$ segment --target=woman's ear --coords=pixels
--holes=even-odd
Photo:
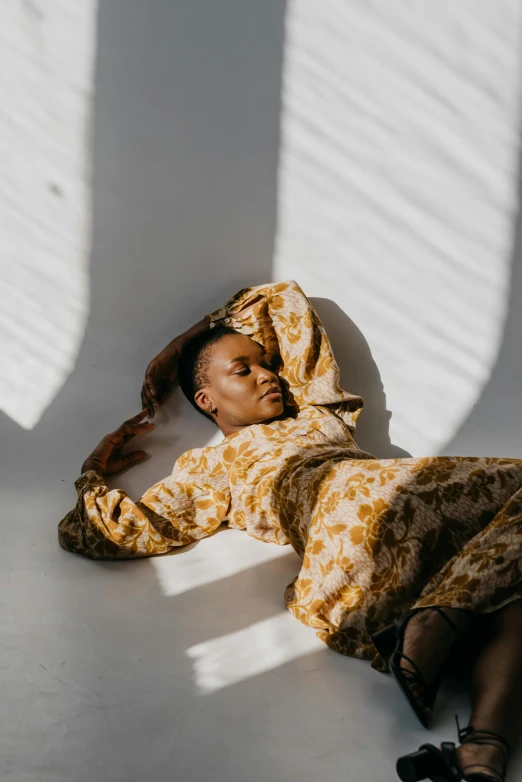
[[[194,399],[197,405],[206,413],[210,415],[214,415],[217,414],[217,408],[205,389],[200,389],[195,395]]]

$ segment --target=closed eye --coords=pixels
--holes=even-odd
[[[278,364],[277,358],[276,360],[272,361],[265,360],[260,362],[260,365],[264,368],[276,374],[277,374]],[[249,366],[243,365],[242,369],[239,370],[233,373],[235,375],[245,376],[249,374],[251,370]]]

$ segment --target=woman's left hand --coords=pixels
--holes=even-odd
[[[134,417],[126,421],[115,431],[105,436],[85,461],[82,467],[82,473],[92,469],[101,475],[113,475],[132,465],[142,461],[147,457],[146,452],[139,450],[133,451],[122,457],[121,450],[132,438],[154,429],[154,424],[144,420],[148,414],[147,408]]]

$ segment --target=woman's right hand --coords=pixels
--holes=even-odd
[[[104,437],[84,462],[82,468],[82,473],[92,470],[101,475],[113,475],[132,465],[144,460],[147,456],[146,452],[139,450],[131,452],[125,456],[121,456],[121,451],[132,438],[150,431],[154,428],[154,424],[143,420],[148,416],[145,408],[137,415],[126,421],[114,431]]]
[[[154,416],[156,406],[161,404],[172,390],[176,382],[178,374],[178,361],[184,346],[178,339],[174,339],[150,362],[147,368],[141,391],[142,408],[146,408],[150,417]]]

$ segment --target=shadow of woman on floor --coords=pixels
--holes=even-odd
[[[412,456],[406,451],[390,442],[389,425],[392,414],[386,407],[386,398],[379,370],[372,356],[370,348],[361,331],[336,303],[328,299],[318,298],[310,298],[329,337],[341,374],[342,385],[345,390],[364,397],[364,408],[357,425],[356,439],[359,446],[380,459],[402,458]]]

